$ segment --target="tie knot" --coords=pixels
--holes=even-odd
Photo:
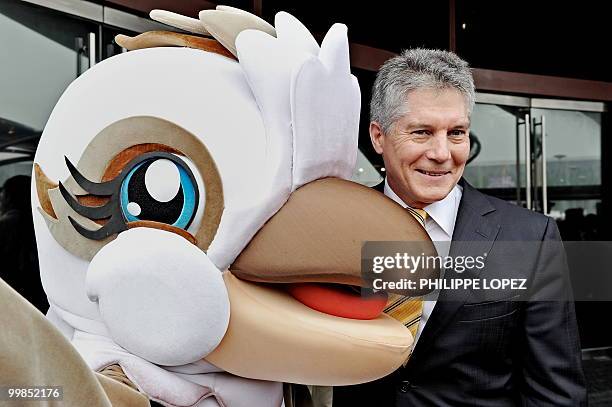
[[[409,213],[419,221],[423,227],[425,226],[425,222],[427,218],[428,214],[427,213],[424,209],[418,209],[409,207],[405,208],[409,211]]]

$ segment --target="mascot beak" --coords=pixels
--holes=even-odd
[[[407,215],[403,208],[376,191],[345,180],[326,178],[309,183],[294,192],[286,203],[261,229],[224,275],[231,306],[230,324],[222,343],[205,359],[230,373],[249,378],[317,385],[348,385],[374,380],[392,372],[404,363],[409,355],[413,341],[411,333],[404,325],[381,312],[386,302],[386,294],[376,293],[364,296],[356,286],[366,287],[367,283],[361,275],[361,249],[364,241],[413,241],[418,243],[418,254],[435,255],[435,249],[426,232],[412,216]],[[382,301],[377,312],[364,317],[359,311]],[[420,270],[417,278],[436,278],[439,270]]]

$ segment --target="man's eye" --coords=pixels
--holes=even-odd
[[[196,196],[195,181],[181,164],[163,158],[147,160],[134,167],[123,181],[121,187],[121,208],[124,216],[127,221],[151,220],[168,224],[186,230],[195,215],[196,207]]]
[[[423,130],[416,130],[412,131],[412,134],[417,135],[424,136],[429,134],[428,130],[421,129]]]
[[[452,130],[449,134],[450,136],[455,137],[460,137],[465,135],[467,133],[463,130]]]

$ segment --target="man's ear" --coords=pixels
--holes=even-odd
[[[371,142],[374,148],[377,153],[382,155],[383,151],[384,139],[384,135],[381,127],[378,122],[372,121],[369,127],[369,131]]]

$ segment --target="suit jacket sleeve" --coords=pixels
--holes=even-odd
[[[586,406],[586,395],[585,382],[581,362],[581,352],[567,264],[558,229],[554,220],[549,218],[546,227],[531,290],[530,298],[524,305],[524,329],[519,357],[521,361],[523,381],[520,394],[521,405],[530,406]]]

